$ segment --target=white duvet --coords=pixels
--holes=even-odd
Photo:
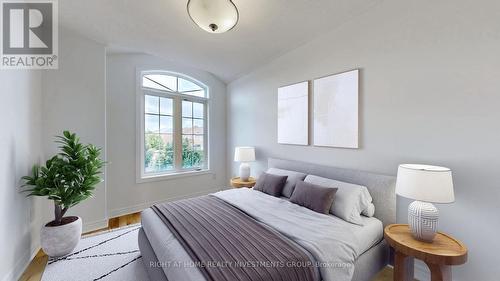
[[[354,225],[334,216],[320,214],[280,198],[270,196],[264,193],[250,189],[243,188],[222,191],[212,194],[245,212],[259,221],[278,231],[306,249],[318,262],[325,263],[325,267],[320,267],[321,279],[327,281],[338,281],[351,280],[354,270],[354,262],[358,256],[381,240],[383,227],[381,222],[374,218],[364,218],[364,226]],[[167,265],[161,265],[168,280],[183,281],[201,281],[205,279],[197,267],[183,266],[171,266],[171,264],[189,264],[191,258],[179,242],[152,209],[148,209],[142,212],[142,226],[155,253],[158,260]]]
[[[319,262],[322,279],[326,281],[348,281],[352,279],[355,260],[370,246],[364,238],[359,236],[359,230],[363,227],[346,222],[341,219],[331,215],[323,215],[287,201],[252,189],[241,188],[222,191],[212,194],[238,208],[259,221],[270,226],[308,250],[315,259]],[[381,222],[379,227],[375,227],[375,231],[382,231],[382,226]],[[379,241],[368,241],[368,243],[373,244]]]

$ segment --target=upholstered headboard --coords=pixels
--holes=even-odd
[[[303,162],[297,161],[268,158],[268,168],[277,168],[301,172],[350,183],[366,186],[371,194],[375,208],[375,217],[382,221],[385,226],[396,222],[396,203],[395,186],[396,178],[392,176],[382,175],[368,172],[332,167]]]

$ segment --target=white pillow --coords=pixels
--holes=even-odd
[[[372,198],[367,188],[363,186],[358,185],[312,175],[308,175],[304,181],[307,182],[325,187],[338,188],[330,212],[334,215],[354,224],[363,225],[363,222],[361,217],[361,213],[366,210],[367,214],[369,214],[370,203],[372,206]]]
[[[370,203],[367,209],[366,209],[362,211],[362,215],[369,217],[373,217],[375,213],[375,205],[372,203]]]
[[[287,179],[284,187],[282,191],[282,195],[288,198],[290,198],[293,192],[298,181],[303,181],[305,178],[307,174],[299,172],[274,168],[269,168],[266,172],[266,173],[271,174],[282,176],[287,176]]]

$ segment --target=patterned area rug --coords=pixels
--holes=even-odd
[[[100,280],[104,281],[108,280],[131,281],[149,281],[141,256],[138,246],[138,232],[141,226],[137,224],[107,232],[82,238],[75,250],[69,255],[62,257],[49,259],[48,263],[42,277],[42,281],[95,281]]]

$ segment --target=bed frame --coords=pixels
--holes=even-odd
[[[385,226],[396,222],[396,202],[395,185],[396,177],[355,170],[346,169],[319,165],[305,162],[268,158],[268,168],[276,168],[301,172],[306,174],[310,174],[341,181],[361,185],[367,187],[373,199],[373,203],[375,206],[375,217],[382,221]]]
[[[371,194],[375,208],[375,217],[382,221],[385,226],[396,222],[396,203],[395,186],[396,178],[392,176],[383,175],[355,170],[332,167],[297,161],[269,158],[268,161],[268,168],[276,168],[296,171],[355,184],[366,186]],[[383,240],[359,256],[355,263],[355,269],[352,281],[371,281],[377,273],[389,263],[390,250],[388,246],[384,240]],[[160,267],[151,267],[150,264],[159,262],[143,230],[141,229],[139,233],[139,247],[141,251],[144,264],[152,281],[168,281]]]

